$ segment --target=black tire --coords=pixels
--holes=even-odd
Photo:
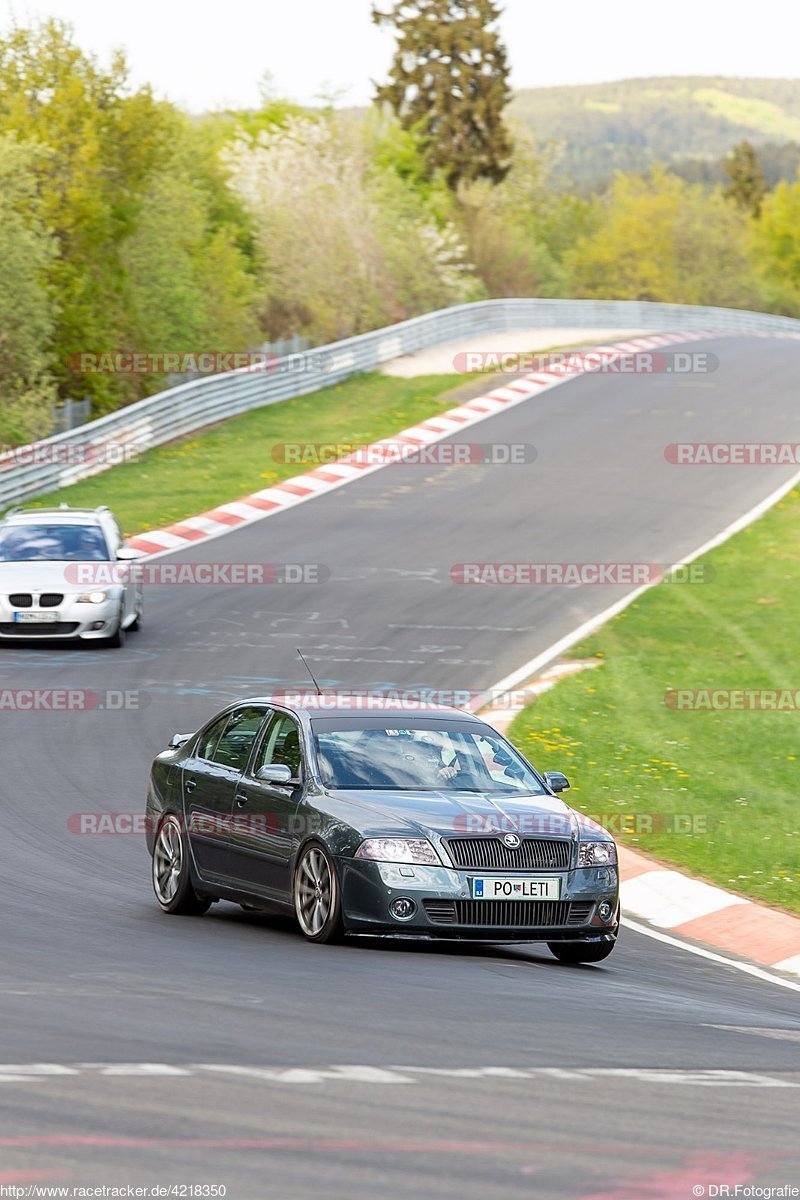
[[[548,943],[548,947],[555,957],[561,962],[567,964],[598,963],[606,959],[612,952],[616,944],[616,940],[597,943],[556,942]]]
[[[168,814],[161,822],[157,831],[152,860],[152,882],[157,901],[165,913],[183,915],[201,915],[206,912],[212,903],[211,899],[197,895],[192,882],[188,849],[179,818],[173,814]]]
[[[297,922],[304,937],[309,941],[317,943],[329,943],[340,941],[345,933],[341,913],[341,891],[333,859],[320,842],[309,842],[301,851],[295,869],[292,890],[293,905]]]

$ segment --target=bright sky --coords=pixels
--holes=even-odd
[[[196,111],[218,106],[251,106],[257,102],[259,78],[270,71],[277,92],[301,102],[312,102],[325,90],[344,91],[344,103],[363,104],[372,96],[371,80],[384,78],[393,45],[391,34],[377,30],[370,21],[371,0],[221,0],[220,4],[169,0],[0,0],[0,29],[44,15],[57,15],[75,25],[79,44],[104,58],[112,47],[125,47],[134,83],[150,82],[160,94]],[[660,7],[643,0],[570,0],[506,0],[500,30],[509,49],[515,88],[585,83],[644,76],[706,74],[793,77],[799,76],[800,8],[796,0],[759,0],[757,6],[738,0],[673,0]]]

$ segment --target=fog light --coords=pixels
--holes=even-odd
[[[407,898],[398,898],[393,901],[390,906],[390,913],[395,919],[404,921],[410,919],[416,913],[416,904],[411,900]]]
[[[606,922],[610,920],[613,914],[613,909],[611,904],[607,901],[604,901],[599,904],[597,912],[601,920]]]
[[[90,628],[93,630],[97,630],[101,629],[105,627],[106,623],[105,621],[96,621],[91,624]]]

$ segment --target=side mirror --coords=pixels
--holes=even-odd
[[[130,546],[122,546],[117,551],[117,555],[116,556],[118,561],[133,561],[142,557],[142,552]]]
[[[544,772],[544,778],[551,790],[555,793],[566,791],[570,789],[570,785],[566,776],[560,772]]]
[[[292,776],[290,768],[283,764],[270,764],[260,767],[256,774],[256,779],[268,783],[273,783],[283,785],[289,784],[292,780]]]
[[[192,734],[185,734],[175,733],[169,743],[169,748],[174,749],[180,748],[188,742],[192,736]]]

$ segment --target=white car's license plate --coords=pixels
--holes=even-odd
[[[560,878],[531,878],[487,876],[472,878],[472,898],[486,900],[536,900],[541,899],[556,900],[560,898]]]
[[[59,619],[59,614],[54,610],[44,612],[33,611],[29,612],[14,612],[14,621],[17,623],[44,624],[51,624],[58,623]]]

